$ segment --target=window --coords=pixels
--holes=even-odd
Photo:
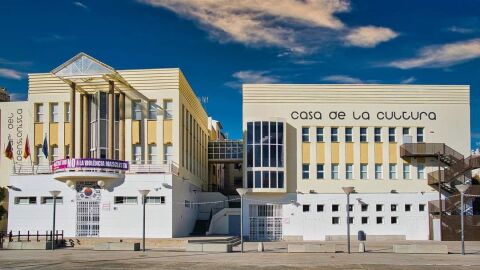
[[[339,217],[332,217],[332,224],[337,225],[335,224],[339,224],[339,219],[340,221]]]
[[[14,199],[14,203],[17,204],[25,205],[32,204],[36,204],[37,202],[37,198],[35,197],[15,197]]]
[[[391,180],[397,179],[397,171],[396,164],[389,164],[389,179],[393,179]]]
[[[317,212],[323,212],[324,210],[324,205],[322,204],[317,204]]]
[[[423,204],[419,204],[419,211],[421,212],[425,211],[425,206],[427,205]]]
[[[141,110],[141,102],[137,100],[133,100],[135,101],[132,101],[132,120],[141,120],[142,111]]]
[[[141,164],[142,160],[142,146],[140,145],[133,145],[133,153],[132,162],[135,164]]]
[[[331,142],[338,142],[338,128],[334,127],[336,128],[331,128]]]
[[[389,130],[388,134],[389,138],[389,142],[396,142],[395,127],[389,127],[388,132]]]
[[[324,179],[324,164],[317,164],[317,179]]]
[[[383,141],[381,139],[381,128],[379,127],[375,127],[374,132],[374,140],[375,142],[379,142]]]
[[[352,142],[353,138],[352,140],[352,129],[351,127],[347,127],[346,129],[345,127],[345,142]]]
[[[419,143],[423,143],[424,141],[424,128],[422,127],[418,127],[417,130],[417,142]]]
[[[192,203],[190,201],[186,200],[184,202],[184,207],[188,208],[192,208]]]
[[[114,199],[114,204],[137,204],[138,202],[138,198],[133,196],[115,196]]]
[[[411,204],[405,204],[405,212],[410,212],[411,210]]]
[[[367,128],[365,127],[361,127],[360,130],[360,142],[367,142]]]
[[[383,217],[376,217],[376,223],[379,224],[383,224]]]
[[[50,106],[50,121],[54,123],[58,123],[59,121],[59,108],[58,103],[51,103]]]
[[[49,196],[51,197],[41,197],[41,204],[53,204],[53,197]],[[63,197],[56,197],[56,203],[59,204],[63,204]]]
[[[368,217],[362,217],[361,219],[361,223],[364,224],[368,224]]]
[[[302,142],[309,142],[309,128],[307,127],[302,127]]]
[[[164,102],[164,119],[173,119],[173,105],[174,105],[172,100],[167,100],[165,101]]]
[[[55,146],[52,146],[50,150],[51,152],[50,151],[51,155],[50,153],[51,160],[53,160],[54,161],[59,159],[59,150],[58,146],[54,145]]]
[[[410,174],[410,165],[408,164],[403,164],[403,179],[411,179]]]
[[[68,102],[66,102],[64,106],[65,106],[64,111],[65,112],[64,119],[65,122],[69,122],[70,120],[70,103]]]
[[[167,164],[172,162],[173,160],[173,145],[171,144],[165,144],[164,147],[164,160]]]
[[[379,212],[383,211],[383,205],[381,204],[377,204],[376,207],[376,211]]]
[[[303,205],[303,212],[309,212],[310,210],[310,205]]]
[[[148,150],[149,164],[157,164],[158,160],[158,157],[157,148],[156,144],[149,144],[148,146]]]
[[[397,205],[395,204],[391,204],[391,211],[393,212],[397,211]]]
[[[309,179],[309,164],[303,164],[302,167],[302,179]]]
[[[331,179],[337,180],[338,178],[338,164],[332,164],[331,169],[332,169],[331,172]]]
[[[375,179],[382,179],[383,177],[383,168],[382,164],[375,164]]]
[[[368,204],[361,204],[361,211],[364,212],[368,211]]]
[[[44,105],[40,103],[35,105],[35,122],[43,123],[44,121]]]
[[[392,216],[391,219],[391,224],[397,224],[398,222],[398,217],[394,216]]]
[[[410,135],[410,128],[406,127],[403,127],[402,130],[402,135],[407,136],[405,135]]]
[[[368,165],[366,164],[360,164],[360,178],[363,179],[367,179],[368,177]]]
[[[337,204],[333,204],[332,207],[332,212],[338,212],[339,210],[339,205]]]
[[[348,211],[351,212],[353,211],[354,207],[354,205],[353,204],[349,204],[348,207]]]
[[[317,142],[323,142],[324,140],[324,136],[323,132],[324,132],[322,127],[317,127],[316,130],[316,138]]]
[[[354,217],[349,217],[349,224],[353,224],[354,222]]]
[[[425,178],[425,165],[423,163],[419,163],[418,165],[417,163],[417,178],[420,180],[424,180]]]
[[[165,197],[163,196],[147,196],[146,199],[146,203],[149,204],[165,204]]]
[[[346,179],[353,179],[353,164],[346,164]]]
[[[148,101],[148,119],[149,119],[153,120],[157,118],[157,110],[156,101]]]

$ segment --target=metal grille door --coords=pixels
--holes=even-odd
[[[92,186],[85,186],[83,187],[77,187],[77,190],[82,190],[77,193],[77,217],[76,236],[83,237],[95,237],[99,235],[99,225],[100,217],[99,208],[101,196],[100,189],[96,189]]]
[[[257,241],[276,241],[282,239],[282,205],[250,205],[249,209],[250,219],[250,240]]]

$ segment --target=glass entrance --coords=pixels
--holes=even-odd
[[[250,227],[250,240],[255,241],[276,241],[282,239],[282,205],[249,205]]]
[[[76,230],[76,236],[81,237],[95,237],[99,235],[99,221],[100,217],[99,213],[101,194],[100,188],[96,186],[95,182],[77,182],[77,201]]]

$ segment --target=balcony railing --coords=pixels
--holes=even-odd
[[[439,157],[441,161],[450,166],[464,159],[463,155],[452,148],[443,143],[406,143],[400,146],[400,155],[402,158],[415,157]]]
[[[178,164],[172,161],[132,161],[129,170],[125,172],[130,174],[161,173],[179,175],[179,168]]]

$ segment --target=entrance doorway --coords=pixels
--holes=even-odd
[[[99,212],[101,196],[101,192],[99,187],[97,186],[95,182],[77,182],[76,191],[77,189],[77,198],[76,232],[76,236],[81,237],[95,237],[99,236],[99,225],[100,217]]]
[[[250,240],[255,241],[276,241],[282,239],[282,205],[249,205],[250,229]]]

